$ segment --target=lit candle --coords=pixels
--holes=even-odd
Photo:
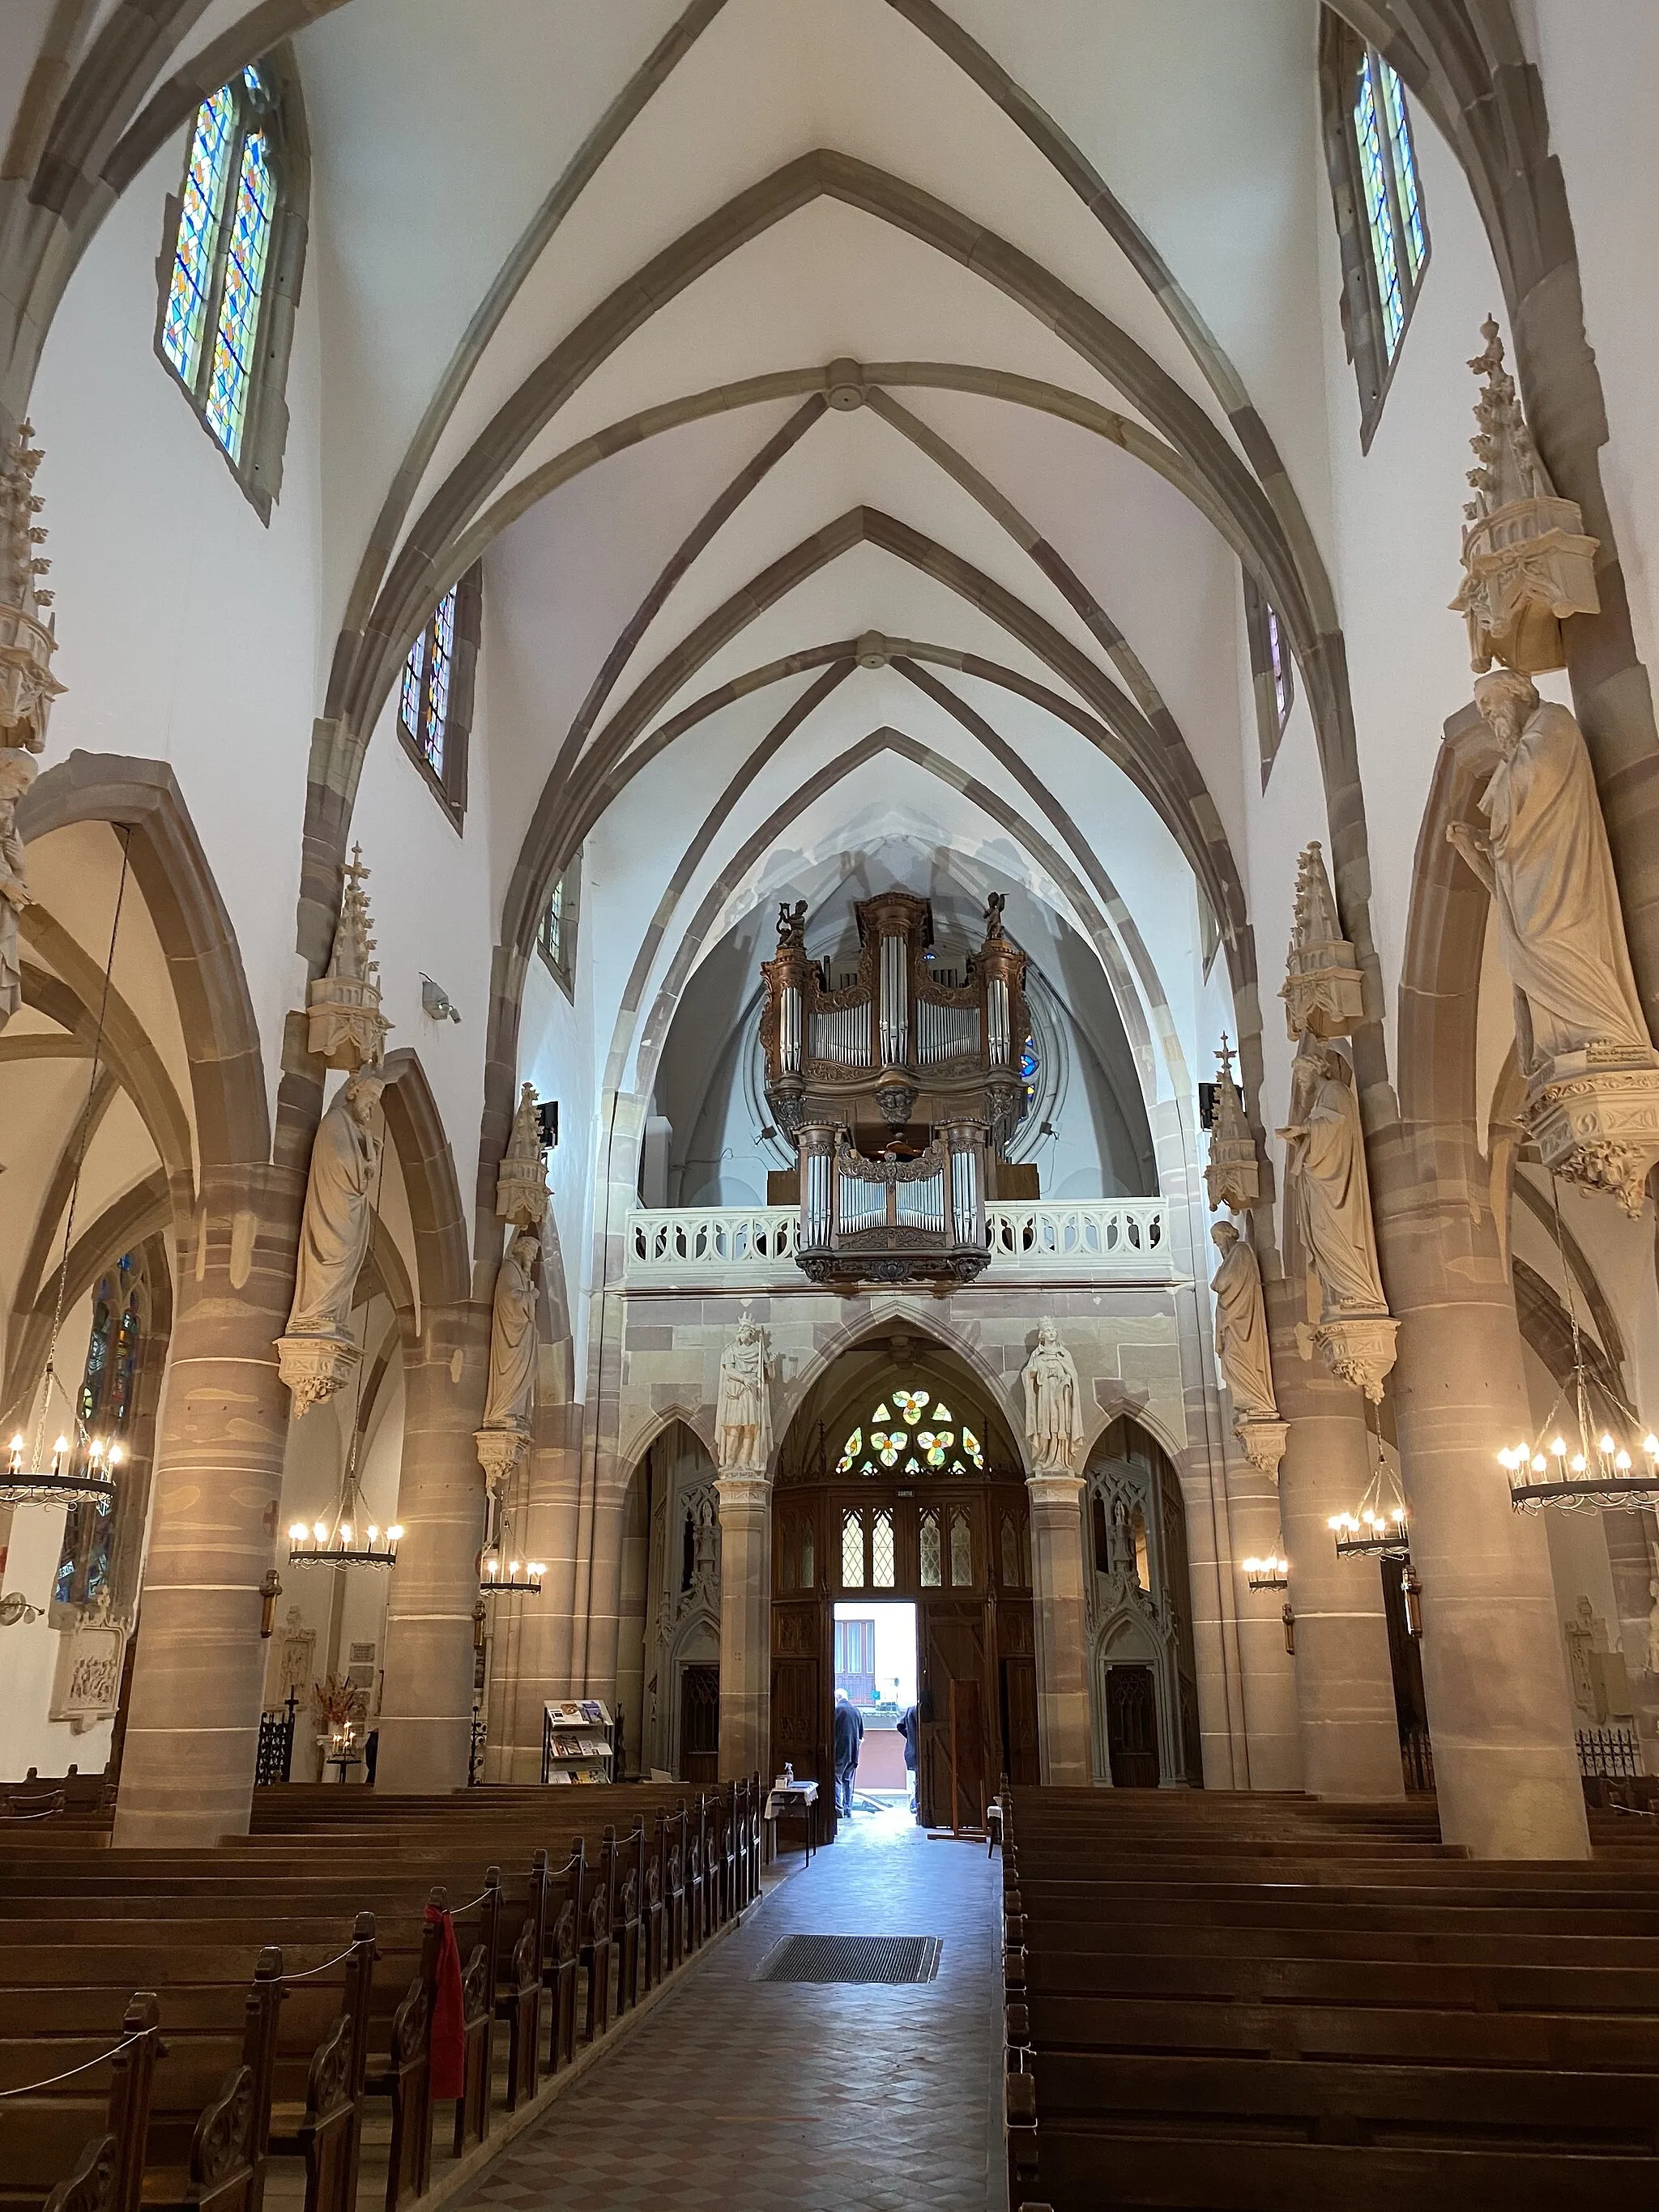
[[[303,1541],[308,1533],[305,1522],[296,1522],[289,1527],[289,1533],[290,1542],[296,1543]]]
[[[348,1522],[342,1522],[339,1527],[339,1540],[343,1549],[348,1545],[352,1536],[352,1525]]]
[[[380,1534],[377,1525],[372,1523],[368,1525],[367,1533],[368,1547],[371,1552],[374,1547]]]
[[[326,1542],[328,1532],[325,1522],[319,1520],[313,1524],[313,1534],[317,1543],[321,1546]]]
[[[1542,1451],[1534,1454],[1531,1463],[1531,1471],[1536,1474],[1542,1474],[1547,1471],[1547,1462]]]
[[[1627,1450],[1621,1449],[1615,1454],[1614,1465],[1617,1471],[1621,1474],[1626,1474],[1631,1470],[1632,1463],[1631,1455]]]
[[[54,1445],[52,1474],[55,1477],[60,1474],[63,1461],[69,1452],[69,1443],[66,1437],[59,1436]]]
[[[401,1524],[392,1524],[387,1528],[388,1543],[394,1544],[401,1539],[404,1534],[404,1529]]]
[[[520,1570],[520,1563],[516,1559],[510,1561],[509,1569],[509,1581],[515,1580]]]
[[[89,1442],[88,1449],[90,1467],[94,1473],[98,1472],[105,1455],[105,1447],[101,1439],[94,1437]]]
[[[113,1442],[109,1448],[107,1455],[107,1465],[112,1474],[122,1460],[124,1455],[121,1445]]]
[[[1571,1463],[1571,1471],[1576,1475],[1582,1475],[1586,1472],[1587,1462],[1584,1454],[1581,1452],[1573,1455]]]
[[[21,1474],[24,1443],[24,1437],[19,1434],[14,1436],[9,1447],[9,1473],[14,1475]]]
[[[1552,1454],[1559,1460],[1565,1459],[1566,1447],[1564,1437],[1558,1436],[1552,1442],[1550,1448]]]

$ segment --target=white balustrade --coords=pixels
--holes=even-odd
[[[984,1211],[990,1260],[982,1280],[1007,1283],[1026,1277],[1078,1279],[1104,1283],[1169,1283],[1177,1279],[1164,1202],[1160,1198],[987,1204]],[[799,1247],[799,1208],[793,1206],[636,1210],[629,1216],[627,1231],[627,1279],[630,1285],[698,1282],[723,1272],[739,1272],[750,1281],[787,1287],[805,1281],[794,1261]]]

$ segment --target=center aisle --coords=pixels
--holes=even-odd
[[[835,1844],[782,1884],[687,1982],[465,2193],[468,2212],[618,2212],[618,2208],[730,2208],[730,2212],[1001,2212],[1006,2203],[1000,2128],[1000,1865],[980,1844],[928,1839],[906,1814],[858,1813]],[[937,1980],[908,1988],[759,1984],[752,1977],[780,1939],[793,1934],[937,1936],[944,1940]]]

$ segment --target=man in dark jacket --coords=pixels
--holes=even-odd
[[[916,1774],[919,1727],[917,1708],[914,1704],[905,1710],[897,1726],[904,1744],[904,1764],[907,1772],[910,1810],[916,1810]]]
[[[833,1750],[837,1814],[844,1817],[851,1814],[854,1780],[864,1729],[861,1717],[844,1690],[836,1689],[833,1729]]]

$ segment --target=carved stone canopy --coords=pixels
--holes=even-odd
[[[1285,1007],[1287,1032],[1293,1042],[1308,1031],[1322,1040],[1349,1034],[1363,1016],[1363,980],[1352,943],[1341,936],[1334,897],[1318,840],[1305,847],[1299,858],[1292,932],[1288,951],[1286,980],[1279,993]]]
[[[362,1360],[362,1347],[349,1340],[331,1337],[286,1334],[276,1343],[280,1378],[291,1394],[295,1418],[301,1417],[313,1405],[321,1403],[350,1385]]]
[[[1384,1381],[1395,1363],[1398,1322],[1386,1315],[1370,1316],[1340,1316],[1310,1328],[1298,1328],[1297,1336],[1304,1358],[1317,1351],[1334,1378],[1361,1389],[1371,1402],[1381,1404]]]
[[[1260,1195],[1260,1166],[1255,1139],[1244,1115],[1242,1100],[1232,1078],[1232,1051],[1225,1032],[1216,1056],[1218,1063],[1214,1112],[1209,1135],[1209,1158],[1204,1174],[1210,1209],[1227,1208],[1235,1213],[1257,1202]]]
[[[1578,504],[1558,496],[1537,452],[1512,380],[1504,368],[1502,340],[1493,319],[1482,325],[1486,347],[1468,366],[1486,380],[1476,402],[1477,434],[1470,441],[1478,463],[1468,477],[1475,495],[1466,506],[1462,548],[1463,581],[1451,606],[1467,618],[1472,667],[1480,672],[1496,661],[1524,673],[1537,673],[1566,665],[1560,623],[1570,616],[1601,611],[1593,562],[1599,541],[1583,534]]]
[[[550,1204],[545,1159],[539,1133],[537,1097],[534,1084],[523,1083],[507,1148],[497,1171],[496,1215],[522,1229],[541,1230]]]
[[[365,884],[370,872],[362,863],[360,846],[355,845],[347,867],[340,915],[325,975],[311,981],[307,989],[307,1048],[329,1066],[355,1072],[380,1060],[391,1024],[381,1013],[381,992]]]
[[[44,504],[32,484],[44,453],[31,445],[32,425],[21,423],[13,443],[0,457],[0,744],[41,752],[52,702],[65,688],[50,672],[57,641],[50,616],[43,621],[40,611],[51,605],[52,594],[36,581],[50,569],[50,562],[38,552],[47,533],[35,520]]]
[[[474,1438],[478,1462],[485,1475],[487,1487],[492,1495],[499,1495],[520,1464],[528,1446],[528,1435],[524,1430],[497,1427],[476,1431]]]

